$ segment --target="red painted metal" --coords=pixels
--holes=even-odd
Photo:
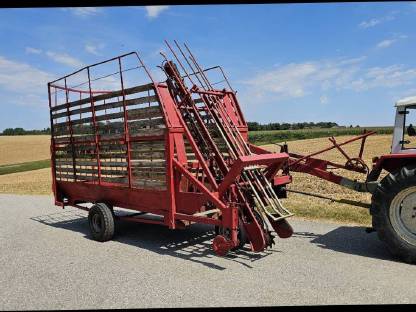
[[[154,214],[163,217],[162,221],[133,216],[121,216],[120,219],[138,222],[162,224],[172,229],[181,228],[194,222],[215,225],[229,230],[227,237],[216,238],[212,248],[219,254],[224,254],[238,244],[239,219],[242,219],[247,236],[253,250],[257,252],[264,250],[273,241],[269,233],[260,225],[259,216],[255,216],[254,201],[246,192],[252,188],[263,205],[276,204],[277,198],[261,170],[269,173],[267,179],[277,185],[290,183],[291,177],[285,174],[274,177],[276,173],[288,160],[287,153],[280,153],[257,155],[251,152],[247,138],[247,126],[233,90],[221,67],[202,69],[186,45],[189,57],[185,57],[185,52],[175,43],[186,62],[180,62],[175,51],[168,46],[188,80],[200,84],[191,86],[181,82],[182,78],[172,61],[166,61],[164,68],[168,78],[166,83],[155,82],[138,54],[133,52],[85,67],[48,84],[48,90],[52,135],[51,144],[52,186],[57,206],[69,205],[86,210],[81,204],[103,202],[111,206]],[[130,127],[131,109],[127,102],[133,97],[131,89],[146,90],[148,98],[156,99],[162,121],[163,134],[137,135]],[[164,177],[159,181],[152,165],[159,163],[150,156],[143,163],[150,163],[149,173],[137,165],[141,160],[137,153],[141,153],[140,144],[148,145],[152,156],[154,144],[163,144],[162,165]],[[132,88],[126,87],[128,69],[123,69],[123,64],[127,64],[127,58],[133,58],[139,65],[133,69],[144,70],[144,76],[150,83]],[[214,89],[205,72],[219,68],[229,89]],[[120,89],[94,90],[91,83],[110,76],[120,81]],[[119,69],[114,73],[96,78],[92,76],[96,68],[105,65],[115,65]],[[272,220],[271,224],[281,238],[290,236],[285,222]],[[227,152],[214,140],[213,125],[217,126],[225,141]],[[135,118],[152,129],[154,118],[144,116]],[[96,109],[100,104],[100,97],[105,103],[113,103],[115,108]],[[120,108],[123,117],[112,117],[111,111]],[[79,84],[78,75],[86,74],[87,81]],[[94,165],[86,165],[82,158],[94,160]],[[121,132],[117,132],[117,121],[111,119],[120,118]],[[78,86],[71,86],[66,82],[74,78]],[[58,92],[65,92],[64,103],[58,96]],[[73,178],[67,178],[64,172],[73,172]],[[72,165],[67,165],[66,157],[72,157]],[[77,97],[77,101],[69,102],[70,95]],[[108,137],[101,132],[116,131]],[[85,111],[91,118],[81,118]],[[113,147],[120,156],[113,156]],[[91,109],[86,109],[83,103],[88,104]],[[147,175],[137,176],[138,171]],[[189,73],[183,66],[189,66]],[[114,97],[118,100],[106,101]]]
[[[391,172],[395,171],[404,166],[414,164],[416,161],[416,154],[405,153],[401,154],[398,153],[395,153],[391,154],[383,155],[377,158],[375,163],[373,164],[373,168],[376,169],[383,169],[389,172]]]

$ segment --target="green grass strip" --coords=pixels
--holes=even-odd
[[[1,165],[0,168],[0,175],[22,172],[41,169],[50,167],[50,158],[45,160],[34,161],[15,164]]]

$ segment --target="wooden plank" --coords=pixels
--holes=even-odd
[[[135,180],[131,182],[133,186],[138,188],[153,189],[165,189],[166,187],[166,183],[162,181],[148,180]]]
[[[71,107],[88,103],[91,103],[91,99],[95,102],[112,98],[117,97],[123,96],[123,90],[118,90],[112,92],[98,95],[91,98],[90,97],[83,99],[63,104],[57,105],[51,108],[52,112],[68,108],[66,107]],[[152,90],[153,88],[153,83],[149,83],[149,84],[137,86],[135,87],[124,89],[124,94],[127,95],[145,91]]]
[[[119,158],[126,158],[127,156],[127,152],[119,153],[104,153],[100,151],[100,159],[104,159]]]
[[[165,174],[166,176],[166,168],[164,167],[132,167],[132,173],[149,172],[160,174]]]
[[[155,94],[151,96],[148,96],[131,99],[126,99],[125,101],[126,107],[133,105],[145,104],[146,103],[158,102],[158,98]],[[96,112],[99,111],[118,108],[123,106],[123,100],[119,101],[113,102],[97,105],[93,105]],[[92,112],[91,106],[82,108],[70,110],[69,115],[72,115],[85,113]],[[68,116],[68,112],[64,111],[64,112],[52,114],[52,118],[54,119]]]
[[[76,161],[76,165],[81,166],[98,166],[97,161]],[[73,164],[73,162],[71,161],[67,161],[59,159],[55,159],[56,164],[59,165],[67,165],[72,166]]]
[[[149,136],[160,136],[165,134],[166,128],[156,129],[150,128],[148,129],[138,129],[130,132],[130,136],[144,136],[142,137]]]
[[[132,142],[131,145],[131,150],[134,151],[148,151],[152,150],[157,151],[164,151],[165,149],[165,141],[163,140],[159,140],[161,141],[150,141]]]
[[[114,183],[118,183],[127,184],[128,182],[128,178],[126,177],[102,177],[101,180],[107,182]]]
[[[81,180],[94,181],[98,180],[98,177],[90,176],[77,175],[75,176],[77,180]],[[72,179],[73,181],[74,175],[72,174],[62,174],[58,172],[56,172],[56,178],[59,179],[63,179],[61,178],[68,179]]]
[[[127,167],[127,162],[121,161],[122,162],[108,161],[100,161],[101,167]]]
[[[148,107],[134,109],[131,109],[127,110],[128,119],[131,120],[148,118],[152,118],[156,117],[163,116],[160,106],[152,106]]]
[[[162,126],[165,127],[165,123],[163,118],[161,117],[157,117],[159,118],[145,119],[137,120],[133,121],[129,121],[128,124],[129,129],[144,127],[150,127],[154,128]]]
[[[81,136],[73,137],[73,142],[78,143],[93,141],[95,140],[95,136],[91,135],[87,135],[89,136]],[[71,142],[71,138],[69,137],[62,137],[58,138],[54,138],[55,142],[56,143],[61,144],[63,143],[68,144]]]
[[[116,170],[102,169],[101,172],[102,175],[111,175],[126,176],[128,175],[128,171],[124,170]],[[77,173],[92,174],[98,175],[98,169],[93,170],[95,169],[76,168],[75,172]],[[63,168],[58,171],[62,172],[73,172],[72,168]],[[66,169],[71,169],[69,170],[64,170]]]
[[[132,109],[127,112],[129,120],[144,118],[155,117],[162,116],[159,106],[153,107],[148,107]],[[96,122],[109,120],[114,119],[124,118],[124,113],[122,110],[121,112],[99,115],[96,116]],[[78,125],[88,123],[93,123],[93,117],[86,117],[84,118],[71,120],[71,125]],[[59,127],[65,125],[69,125],[68,120],[63,122],[54,123],[53,127],[57,126]]]
[[[131,158],[132,160],[147,159],[164,159],[165,157],[165,152],[163,151],[131,151]]]
[[[166,163],[167,162],[163,159],[164,160],[154,160],[152,161],[146,160],[141,159],[141,160],[130,160],[132,168],[135,167],[164,167]]]
[[[166,179],[166,175],[162,173],[148,172],[136,172],[133,175],[132,174],[133,178],[137,180],[144,179],[159,181],[165,181]]]

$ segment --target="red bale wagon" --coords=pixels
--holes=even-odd
[[[255,154],[255,147],[247,143],[247,126],[237,100],[236,95],[220,67],[202,69],[186,45],[181,48],[175,41],[176,51],[167,43],[174,62],[165,58],[161,67],[167,78],[165,82],[156,82],[138,55],[134,52],[83,68],[48,84],[51,127],[51,159],[55,204],[63,207],[68,205],[89,211],[89,224],[93,238],[105,242],[113,237],[115,219],[164,225],[171,229],[182,228],[193,223],[214,224],[217,234],[213,242],[213,249],[220,256],[249,242],[253,251],[258,252],[273,244],[273,230],[282,238],[291,236],[293,231],[285,218],[293,215],[280,204],[279,197],[283,186],[291,181],[287,171],[280,170],[288,160],[288,153]],[[219,76],[224,87],[214,88],[209,75]],[[130,213],[119,215],[119,208],[128,209]]]

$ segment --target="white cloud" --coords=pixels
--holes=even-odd
[[[278,99],[303,97],[309,93],[309,90],[315,87],[319,87],[324,91],[336,86],[342,85],[343,81],[350,81],[358,63],[365,59],[364,56],[359,58],[338,60],[336,61],[312,61],[301,63],[292,63],[280,66],[278,68],[265,72],[260,73],[253,78],[242,83],[250,86],[254,90],[252,95],[258,99],[268,94],[272,93],[280,98]]]
[[[405,68],[404,65],[396,65],[398,64],[384,67],[373,67],[366,70],[358,79],[351,81],[349,89],[350,88],[356,91],[363,91],[378,87],[391,88],[398,86],[413,85],[416,81],[416,68]]]
[[[361,22],[358,26],[361,28],[368,29],[366,28],[371,28],[384,22],[393,20],[397,17],[394,16],[400,12],[398,11],[392,11],[386,16],[379,18],[373,18],[369,20]]]
[[[47,97],[47,82],[54,80],[56,78],[50,73],[46,72],[24,63],[20,63],[0,56],[0,92],[2,95],[2,104],[15,105],[41,105],[46,107]]]
[[[398,40],[395,39],[388,39],[384,40],[380,42],[375,46],[378,48],[386,48],[390,46],[395,42]]]
[[[50,51],[48,51],[47,50],[46,55],[54,61],[71,67],[83,67],[84,65],[81,61],[67,54],[62,53],[58,53]]]
[[[76,16],[83,17],[91,16],[99,14],[101,11],[101,9],[100,8],[92,7],[77,7],[73,8],[65,8],[63,9],[69,11]]]
[[[161,13],[169,8],[169,6],[162,5],[164,6],[145,6],[146,12],[147,10],[147,15],[150,19],[157,18]]]
[[[85,50],[89,53],[98,56],[99,56],[102,54],[98,51],[100,50],[105,46],[102,44],[96,45],[91,43],[87,43],[85,46]]]
[[[394,38],[388,39],[383,40],[376,45],[376,48],[383,49],[381,48],[386,48],[390,46],[396,42],[401,39],[405,39],[409,37],[408,36],[403,34],[396,34],[395,33]]]
[[[366,21],[361,22],[359,25],[359,27],[364,28],[368,28],[376,26],[376,25],[381,23],[381,21],[382,20],[378,19],[373,18],[373,19]]]
[[[40,49],[35,48],[31,47],[25,47],[25,52],[29,54],[41,54],[42,52],[42,50]]]
[[[370,89],[379,88],[392,88],[400,86],[411,86],[416,84],[416,68],[409,68],[399,64],[382,67],[377,67],[365,68],[363,63],[364,57],[341,60],[327,60],[309,61],[301,63],[293,63],[282,65],[275,69],[258,73],[253,78],[240,82],[244,85],[248,86],[245,98],[255,100],[268,100],[276,102],[293,98],[300,98],[322,92],[326,93],[332,91],[351,90],[355,92],[362,92]],[[322,104],[326,104],[329,100],[327,95],[321,95],[319,99]]]

